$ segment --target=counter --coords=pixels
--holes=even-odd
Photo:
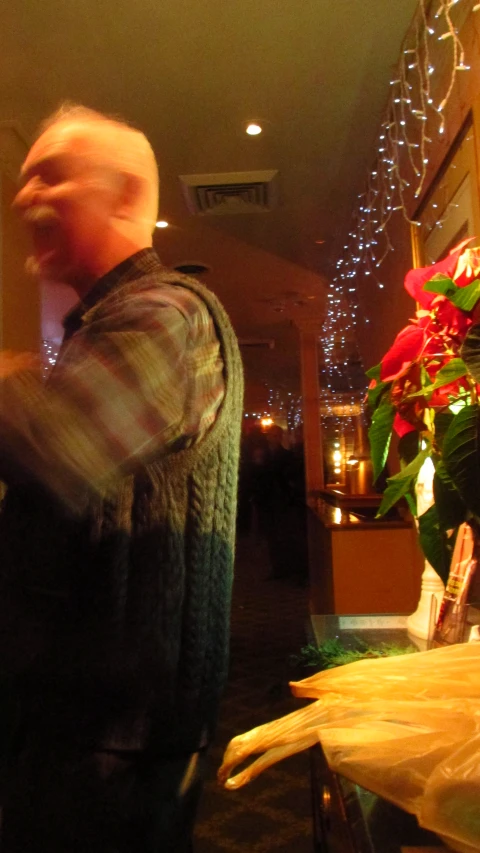
[[[415,817],[341,776],[330,771],[320,745],[310,749],[314,847],[315,853],[434,853],[446,853],[450,851],[435,834],[419,827]]]
[[[315,853],[432,853],[438,851],[445,853],[449,850],[436,835],[420,828],[415,817],[367,790],[330,770],[320,745],[310,749],[314,845]],[[361,616],[354,615],[336,616],[315,615],[311,617],[309,629],[310,640],[318,643],[337,636],[346,647],[355,647],[358,640],[374,646],[383,643],[394,643],[401,646],[414,645],[420,650],[426,649],[426,642],[410,636],[406,630],[406,616],[369,614]]]
[[[339,506],[334,506],[322,497],[311,497],[308,503],[308,533],[310,588],[311,592],[310,609],[311,613],[361,614],[375,609],[378,613],[412,613],[415,609],[419,598],[424,561],[417,540],[417,533],[413,522],[397,519],[376,519],[371,515],[364,515]]]

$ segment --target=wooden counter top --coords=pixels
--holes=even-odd
[[[412,527],[412,522],[401,519],[375,519],[374,517],[362,516],[360,512],[353,512],[340,506],[333,506],[323,498],[319,497],[311,497],[308,501],[309,508],[313,511],[320,521],[326,528],[334,530],[340,528],[358,528],[363,530],[370,529],[403,529]]]

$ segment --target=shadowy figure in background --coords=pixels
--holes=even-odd
[[[308,535],[307,516],[308,510],[306,500],[305,458],[303,434],[303,425],[298,425],[294,430],[287,472],[287,477],[290,493],[290,503],[288,521],[288,527],[290,532],[289,547],[293,572],[299,584],[304,585],[308,580]]]
[[[284,578],[292,574],[291,556],[289,550],[288,516],[290,504],[290,494],[288,478],[288,467],[291,453],[283,445],[283,428],[273,424],[266,433],[267,446],[263,453],[262,463],[259,467],[261,489],[257,489],[257,503],[261,522],[260,528],[267,541],[270,564],[270,578],[275,579]]]
[[[260,531],[261,522],[260,518],[264,492],[268,487],[268,476],[266,470],[268,451],[268,443],[260,425],[254,424],[249,430],[242,434],[239,476],[239,488],[237,518],[237,529],[239,534],[248,535],[251,531],[255,520]]]
[[[305,465],[302,427],[297,427],[294,434],[292,449],[284,448],[284,433],[280,426],[275,424],[266,430],[256,425],[243,437],[240,476],[239,513],[237,523],[239,533],[248,534],[251,530],[255,519],[257,532],[266,539],[268,550],[271,579],[294,578],[300,584],[306,584],[308,573],[307,544],[307,512],[305,492]]]

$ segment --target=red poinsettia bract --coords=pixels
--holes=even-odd
[[[425,330],[416,325],[409,325],[399,332],[392,346],[382,360],[380,378],[385,382],[394,380],[404,374],[417,359],[422,351],[426,342]]]
[[[453,279],[459,287],[464,287],[476,277],[474,273],[469,278],[463,274],[464,269],[468,268],[468,262],[459,261],[463,254],[475,252],[479,250],[466,250],[465,246],[473,237],[463,241],[448,254],[446,258],[432,265],[410,270],[405,277],[404,284],[406,291],[424,308],[429,308],[436,297],[436,294],[424,291],[422,287],[436,275],[441,274]],[[458,264],[460,266],[458,280],[455,279]]]
[[[465,249],[469,239],[457,246],[444,260],[428,267],[411,270],[405,278],[405,288],[419,304],[420,308],[408,326],[401,330],[381,362],[380,380],[384,382],[391,382],[390,398],[396,410],[393,428],[400,437],[413,430],[423,431],[427,429],[424,418],[426,407],[437,409],[446,407],[469,390],[468,382],[462,377],[432,391],[430,386],[435,383],[438,372],[459,355],[460,347],[472,322],[471,314],[456,307],[446,296],[423,290],[424,285],[438,274],[452,279],[458,287],[466,287],[480,275],[480,249]]]

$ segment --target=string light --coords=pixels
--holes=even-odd
[[[265,382],[265,389],[268,397],[266,408],[261,412],[244,412],[244,418],[255,419],[260,423],[268,419],[270,421],[281,426],[287,426],[288,433],[294,431],[296,427],[303,423],[303,403],[302,396],[289,391],[282,387],[276,389],[269,387]],[[271,424],[262,424],[268,426]]]
[[[328,287],[326,318],[319,338],[324,355],[323,380],[329,400],[340,390],[355,392],[358,378],[353,375],[341,341],[348,340],[351,351],[356,351],[356,328],[359,311],[357,279],[360,274],[368,275],[380,290],[386,290],[377,272],[387,256],[394,251],[392,221],[400,212],[408,223],[419,226],[410,216],[406,197],[419,198],[425,189],[429,166],[429,154],[434,138],[445,131],[445,111],[453,92],[458,73],[468,70],[455,19],[480,10],[480,3],[472,4],[471,0],[441,0],[434,16],[430,17],[428,0],[419,0],[417,12],[404,40],[398,67],[391,79],[389,97],[377,138],[375,159],[367,178],[365,189],[358,196],[347,238],[343,242],[343,249],[335,264],[336,272]],[[363,323],[370,321],[362,316]]]
[[[272,389],[267,386],[268,394],[268,408],[274,420],[280,420],[287,424],[288,431],[293,431],[295,428],[303,423],[303,400],[301,395],[297,395],[283,388]]]
[[[42,343],[43,376],[46,378],[55,364],[57,359],[60,345],[55,341],[44,339]]]

